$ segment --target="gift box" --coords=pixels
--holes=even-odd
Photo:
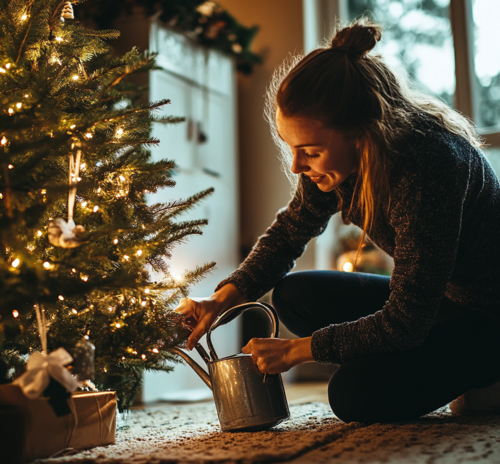
[[[17,385],[0,385],[0,423],[5,430],[0,436],[0,446],[3,456],[6,449],[11,463],[27,462],[40,458],[46,458],[66,449],[80,450],[114,443],[116,427],[116,392],[74,392],[68,402],[72,413],[58,418],[49,404],[47,398],[28,399]],[[19,424],[11,428],[7,426],[14,416]],[[19,434],[25,435],[20,438]]]

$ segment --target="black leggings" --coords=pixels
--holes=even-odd
[[[399,352],[370,354],[350,359],[342,364],[330,379],[328,388],[329,402],[334,413],[345,422],[353,421],[367,423],[395,421],[415,419],[446,404],[472,388],[482,388],[500,380],[500,326],[486,317],[443,300],[440,310],[440,318],[433,325],[425,341],[417,347]],[[380,310],[389,296],[390,277],[333,271],[307,271],[288,274],[276,286],[273,293],[273,304],[277,311],[280,319],[290,331],[300,337],[307,337],[317,330],[332,324],[352,321]]]

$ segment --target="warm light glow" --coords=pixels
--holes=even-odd
[[[12,316],[15,318],[19,317],[19,312],[17,310],[13,310],[12,312]]]
[[[138,255],[136,256],[141,256],[143,252],[142,250],[138,250],[136,254]]]
[[[85,137],[88,139],[92,139],[93,136],[92,133],[89,132],[85,134]]]
[[[149,294],[150,291],[149,288],[147,288],[143,291],[147,294]]]
[[[122,182],[126,180],[124,176],[120,175],[119,178]]]
[[[144,308],[145,307],[147,303],[148,302],[144,300],[144,301],[141,302],[141,304]]]
[[[114,244],[116,245],[118,243],[118,239],[116,237],[113,241]]]
[[[146,355],[144,354],[142,354],[141,357],[143,360],[146,360]]]
[[[21,20],[24,21],[27,19],[27,15],[25,14],[24,13],[21,17]]]
[[[0,141],[0,143],[2,146],[6,145],[7,141],[6,137],[4,135]]]
[[[93,212],[97,212],[99,210],[99,206],[95,205],[93,209]]]
[[[76,309],[72,309],[72,313],[74,314],[78,314],[78,311]]]
[[[135,304],[136,301],[135,298],[131,298],[131,300],[130,300],[132,304]]]
[[[15,111],[11,108],[10,109],[9,107],[8,112],[11,116],[14,112]]]
[[[97,191],[97,192],[99,195],[101,191],[101,187],[99,187]]]
[[[79,78],[79,76],[77,75],[73,75],[72,78],[74,81],[78,80]]]
[[[9,164],[8,167],[9,169],[13,169],[15,167],[11,164]]]
[[[174,276],[174,280],[178,281],[179,282],[183,280],[183,276],[179,274],[178,274]]]
[[[116,133],[118,135],[116,136],[121,136],[123,133],[124,132],[122,128],[119,128]]]
[[[89,340],[89,336],[87,335],[86,335],[83,337],[87,340]]]
[[[80,166],[80,170],[85,170],[86,168],[86,164],[84,163],[83,162]]]
[[[46,261],[46,262],[43,263],[43,267],[47,269],[48,269],[52,266],[51,265],[50,263]]]
[[[42,231],[39,230],[38,229],[37,234],[39,237],[42,236]]]
[[[59,295],[58,298],[61,302],[62,301],[64,300],[64,297],[61,295]]]
[[[76,125],[74,124],[69,127],[72,129],[76,128]]]
[[[5,69],[1,67],[0,68],[0,73],[6,73]]]
[[[116,328],[120,328],[121,326],[121,324],[120,323],[116,323]]]
[[[350,262],[346,262],[343,266],[343,271],[348,272],[352,272],[354,268],[353,264]]]
[[[72,268],[72,273],[76,273],[78,271],[74,268]]]
[[[19,266],[20,262],[21,261],[17,258],[12,262],[12,266],[15,268],[17,268]]]
[[[108,311],[111,312],[113,311],[113,308],[112,307],[108,307]]]
[[[63,38],[61,37],[56,37],[55,40],[59,42],[62,42],[63,40]]]
[[[42,195],[45,195],[46,193],[46,189],[42,189],[41,192]]]
[[[159,353],[159,350],[157,348],[153,348],[152,352],[153,351],[155,353]]]
[[[24,98],[29,98],[29,96],[30,95],[26,94],[25,93]]]
[[[129,260],[129,256],[128,255],[124,255],[123,259],[124,258],[127,262]]]
[[[86,275],[82,274],[81,276],[81,280],[85,281],[86,282],[88,281],[89,277]]]
[[[82,207],[86,207],[88,203],[87,201],[83,201],[81,204]]]
[[[19,101],[16,105],[17,108],[20,109],[22,108],[22,103],[20,102]]]

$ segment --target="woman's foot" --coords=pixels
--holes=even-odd
[[[450,403],[450,409],[455,414],[474,416],[475,415],[500,414],[500,382],[481,389],[472,389],[459,397]]]

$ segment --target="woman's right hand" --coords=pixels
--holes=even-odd
[[[236,305],[246,302],[245,298],[233,284],[227,284],[209,297],[203,298],[183,298],[175,311],[182,313],[185,318],[185,324],[191,328],[192,332],[188,339],[186,347],[190,351],[206,333],[220,313]]]

